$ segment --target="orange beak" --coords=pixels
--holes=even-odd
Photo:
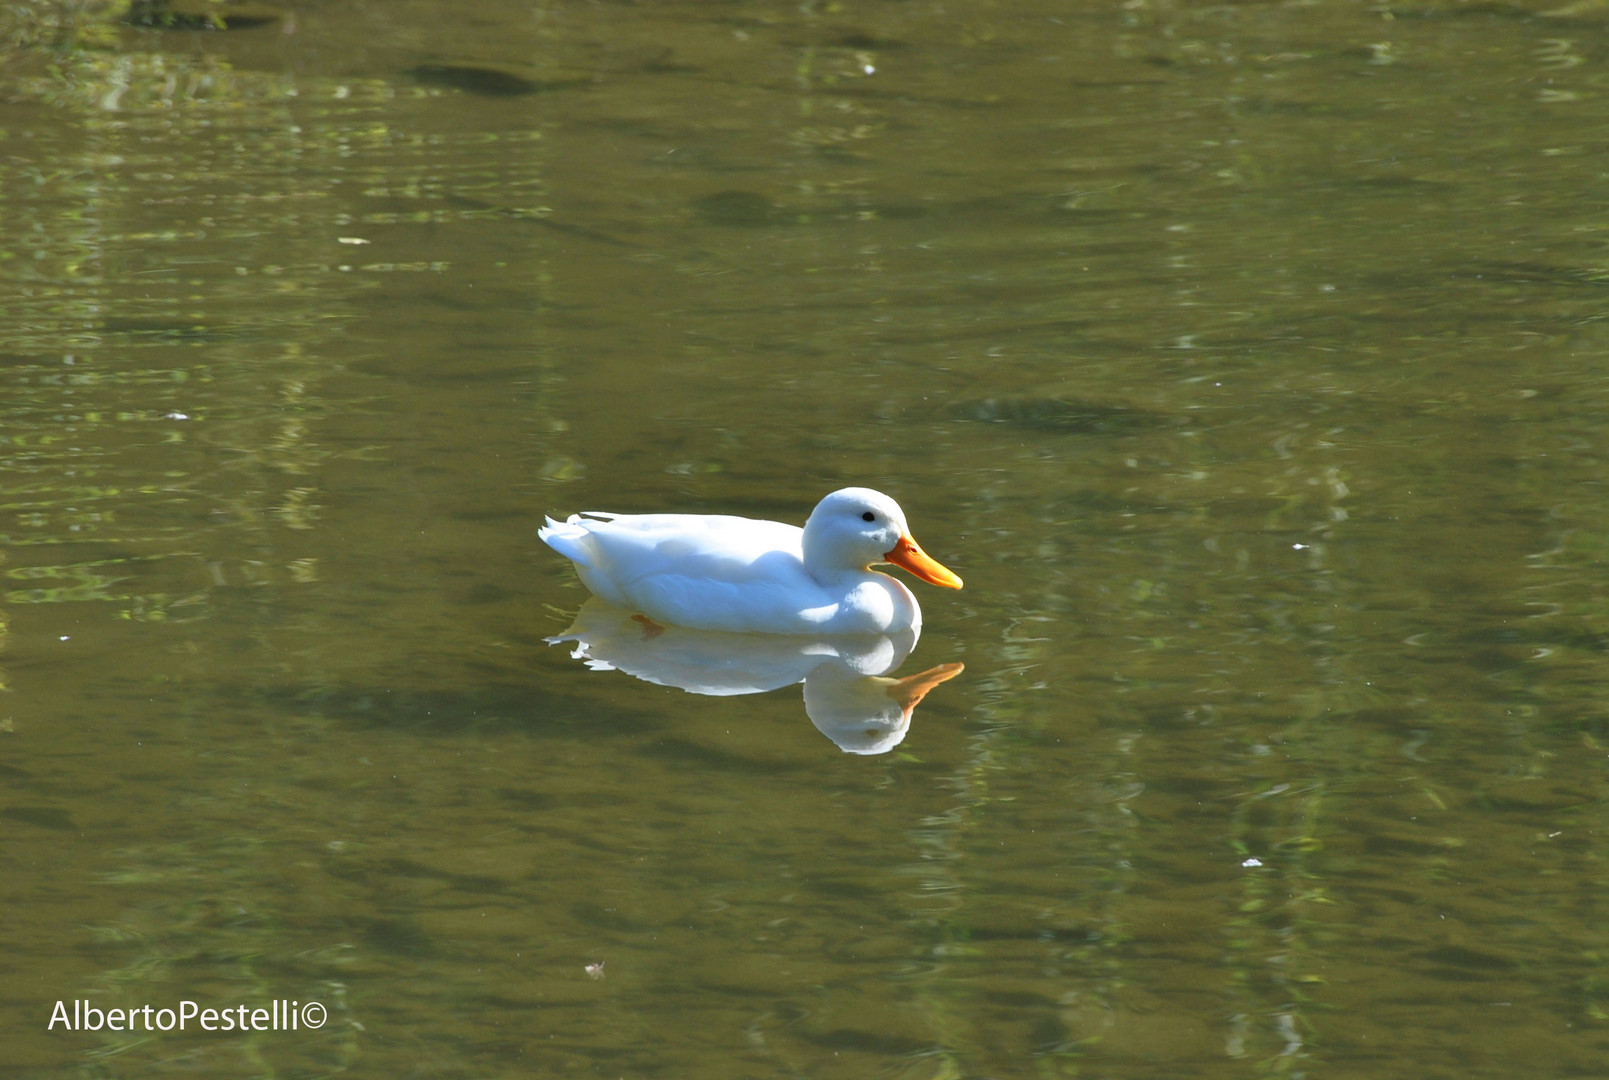
[[[892,550],[885,554],[884,559],[888,562],[903,568],[929,584],[956,589],[962,588],[962,579],[925,553],[908,534],[903,534]]]

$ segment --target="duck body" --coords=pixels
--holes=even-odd
[[[830,635],[919,631],[922,617],[916,598],[901,581],[869,568],[874,563],[894,561],[934,584],[960,588],[961,580],[921,551],[909,534],[902,511],[890,497],[866,488],[846,488],[822,499],[803,529],[783,523],[724,515],[583,513],[559,522],[550,518],[538,537],[573,562],[584,585],[599,598],[658,622],[705,630]]]

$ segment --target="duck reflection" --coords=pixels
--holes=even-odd
[[[593,597],[582,606],[571,627],[548,643],[575,642],[571,655],[595,670],[619,670],[653,684],[677,687],[696,694],[722,696],[761,693],[802,682],[805,710],[814,726],[846,752],[867,755],[887,753],[906,737],[915,707],[932,688],[962,672],[962,663],[944,664],[905,678],[887,677],[910,654],[918,635],[909,629],[893,634],[812,638],[794,635],[708,631],[659,625]]]

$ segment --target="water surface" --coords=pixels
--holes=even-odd
[[[289,3],[257,25],[213,32],[123,28],[114,49],[13,57],[0,107],[0,458],[3,613],[0,791],[7,926],[0,1019],[8,1075],[1168,1077],[1595,1074],[1609,1045],[1604,906],[1605,439],[1602,11],[1548,0],[1534,5],[606,5]],[[552,645],[586,599],[568,566],[534,539],[543,516],[584,509],[721,511],[800,522],[822,493],[853,482],[898,497],[924,546],[967,580],[962,593],[919,588],[927,625],[900,674],[961,662],[884,755],[846,754],[810,722],[799,689],[712,698],[587,667]],[[117,1034],[48,1030],[53,1004],[259,1006],[281,997],[329,1007],[318,1032]]]

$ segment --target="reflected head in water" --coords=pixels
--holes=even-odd
[[[538,537],[573,562],[582,581],[595,596],[664,624],[704,630],[812,635],[920,633],[921,611],[913,593],[898,579],[871,569],[872,564],[894,563],[930,584],[959,589],[963,581],[923,551],[911,535],[902,510],[892,498],[868,488],[844,488],[823,498],[803,527],[727,515],[581,513],[559,522],[549,518]]]
[[[900,679],[872,676],[854,676],[842,665],[822,664],[806,676],[802,685],[805,709],[814,726],[846,752],[865,755],[885,754],[905,739],[916,707],[931,689],[963,672],[964,664],[954,661]]]

